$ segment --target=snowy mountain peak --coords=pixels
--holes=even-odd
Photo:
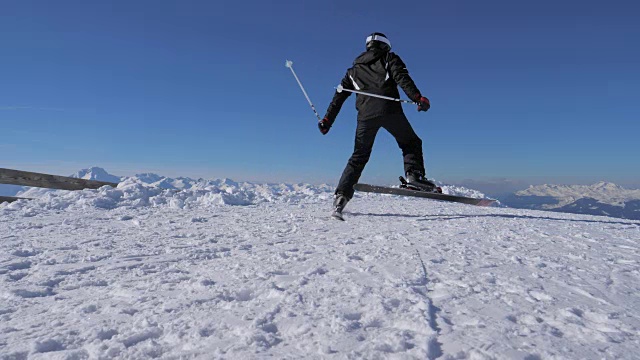
[[[83,169],[70,176],[71,177],[83,179],[88,180],[94,180],[117,183],[120,182],[121,178],[117,176],[109,174],[105,169],[98,167],[92,167],[85,169]]]
[[[222,186],[222,185],[233,186],[238,186],[238,183],[230,179],[226,178],[219,180],[219,182],[218,184]]]
[[[597,183],[590,187],[596,190],[613,191],[622,191],[626,190],[622,187],[616,184],[604,181],[601,181]]]
[[[139,173],[141,174],[137,174],[133,177],[140,179],[142,182],[149,183],[154,183],[159,181],[163,179],[163,177],[157,174],[153,173]]]
[[[601,201],[606,202],[612,199],[618,200],[625,199],[640,199],[640,190],[630,190],[613,183],[602,181],[592,185],[553,185],[547,184],[534,186],[530,186],[528,189],[517,192],[516,195],[521,196],[543,196],[561,198],[570,198],[577,199],[587,197],[596,199]]]
[[[631,190],[610,182],[602,181],[591,185],[546,185],[531,186],[527,189],[517,192],[512,197],[505,199],[505,203],[509,206],[558,211],[614,216],[632,219],[639,219],[635,209],[640,205],[640,190]]]

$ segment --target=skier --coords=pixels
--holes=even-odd
[[[394,136],[403,154],[405,175],[409,184],[426,191],[433,191],[436,185],[425,178],[425,172],[421,140],[414,131],[404,113],[400,102],[386,100],[357,93],[356,106],[358,113],[354,151],[345,168],[335,192],[334,215],[340,219],[342,211],[355,192],[353,187],[358,181],[370,156],[377,132],[382,127]],[[391,51],[391,43],[384,34],[375,32],[366,38],[366,51],[357,57],[342,80],[341,85],[344,89],[357,90],[399,99],[398,84],[408,97],[418,103],[418,111],[427,111],[430,107],[429,99],[423,97],[411,78],[401,58]],[[346,90],[335,94],[323,119],[318,122],[319,131],[324,135],[328,133],[344,103],[351,93]]]

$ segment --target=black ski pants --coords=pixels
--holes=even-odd
[[[354,151],[347,164],[344,170],[336,190],[336,194],[341,193],[349,199],[353,197],[354,191],[353,187],[358,181],[370,157],[372,150],[375,138],[380,128],[384,128],[394,137],[402,151],[404,162],[404,167],[405,173],[410,172],[418,172],[424,175],[425,173],[421,139],[417,135],[404,114],[394,114],[363,120],[359,119],[356,130]]]

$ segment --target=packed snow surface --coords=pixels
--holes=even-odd
[[[239,184],[229,180],[194,182],[147,177],[126,179],[117,188],[77,191],[41,191],[37,200],[0,204],[0,359],[199,358],[244,358],[555,359],[637,359],[640,352],[640,223],[604,217],[497,208],[485,208],[422,199],[358,193],[345,210],[346,223],[329,218],[333,189],[327,186]]]

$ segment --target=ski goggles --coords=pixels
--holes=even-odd
[[[386,37],[379,35],[370,35],[366,40],[366,44],[367,44],[372,41],[379,41],[384,43],[391,47],[391,43]]]

